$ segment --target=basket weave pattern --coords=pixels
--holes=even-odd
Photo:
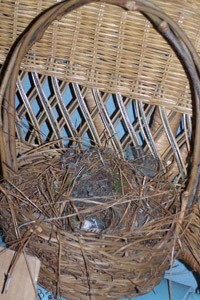
[[[67,81],[80,83],[86,86],[103,90],[113,93],[119,92],[126,96],[149,103],[159,104],[171,109],[185,113],[190,114],[192,108],[189,83],[182,67],[174,52],[163,38],[139,12],[127,12],[116,6],[104,3],[94,3],[82,7],[50,25],[43,37],[28,53],[22,64],[23,69],[29,71],[33,70],[43,74],[54,76]],[[3,62],[12,44],[36,15],[58,1],[35,1],[19,1],[17,5],[10,1],[1,1],[2,23],[0,34],[2,38],[1,43],[0,62]],[[192,1],[192,9],[190,1],[169,1],[165,2],[156,0],[154,5],[158,5],[185,30],[198,52],[200,48],[199,1]]]

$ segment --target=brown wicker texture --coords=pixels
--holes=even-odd
[[[146,1],[112,1],[80,7],[92,1],[62,1],[38,17],[15,44],[4,67],[0,92],[1,102],[1,157],[4,180],[0,188],[4,196],[1,201],[1,221],[8,233],[7,242],[22,251],[27,247],[31,252],[42,258],[41,281],[46,287],[53,288],[55,293],[82,299],[113,299],[145,293],[154,287],[161,279],[163,274],[175,257],[179,255],[192,264],[197,271],[199,264],[198,211],[197,205],[191,208],[197,187],[200,147],[199,134],[199,98],[200,94],[199,71],[199,58],[194,48],[182,30],[156,6]],[[64,147],[67,140],[84,142],[86,133],[92,144],[97,144],[99,161],[91,160],[98,170],[99,163],[105,164],[106,169],[118,170],[121,194],[107,199],[103,204],[85,208],[80,212],[74,204],[70,183],[77,177],[69,172],[70,167],[66,157]],[[77,216],[81,222],[82,215],[102,211],[107,211],[121,202],[122,206],[117,214],[121,217],[123,226],[117,226],[116,217],[104,232],[83,232],[79,230],[64,230],[62,221]],[[134,163],[132,167],[136,176],[133,184],[129,179],[130,170],[124,167],[127,163],[122,157],[131,144],[137,147],[142,141],[144,157],[154,159],[154,165],[159,158],[162,172],[155,173],[153,178],[143,169],[142,176],[135,171],[142,168]],[[56,19],[54,26],[62,23],[65,30],[70,29],[55,45],[53,39],[58,34],[51,36],[51,46],[42,47],[45,36],[37,43],[46,29]],[[18,71],[23,58],[31,47],[38,52],[40,42],[41,52],[37,58],[30,51],[23,63],[23,68],[34,71],[29,75],[35,86],[26,94],[22,82],[27,73],[21,72],[17,82]],[[179,7],[183,16],[189,16],[190,24],[199,18],[196,12],[186,11],[178,0],[175,6],[158,1],[172,13]],[[35,71],[55,76],[49,78],[52,91],[48,99],[44,94],[43,85],[47,77],[39,74]],[[179,61],[171,48],[138,11],[142,11],[160,32],[172,45],[183,65]],[[107,109],[111,91],[116,93],[114,97],[115,109],[111,115]],[[108,159],[102,152],[106,145],[111,149],[112,164],[107,165],[103,162]],[[79,150],[78,161],[89,161],[90,153]],[[72,100],[67,105],[64,101],[65,93],[68,88],[73,92]],[[126,110],[133,104],[136,116],[133,123]],[[73,113],[80,111],[82,121],[77,125],[73,120]],[[55,47],[59,57],[48,58],[48,51]],[[117,134],[118,124],[123,124],[126,130],[122,137]],[[49,130],[47,136],[42,135],[42,125],[47,122]],[[70,202],[71,210],[64,215],[63,206],[66,202]],[[40,107],[39,113],[35,115],[33,108],[35,98]],[[16,109],[14,104],[16,81],[19,104]],[[187,77],[192,81],[190,86],[193,96],[193,103],[191,99]],[[26,116],[28,130],[24,133],[23,120]],[[7,227],[7,218],[12,218],[13,226]],[[133,228],[128,221],[133,222],[134,218],[139,225]],[[138,194],[139,205],[131,204]],[[166,194],[166,186],[168,191],[166,202],[161,195]],[[59,49],[66,49],[69,53],[64,52],[59,55]],[[64,14],[68,14],[65,23],[61,18]],[[21,142],[16,146],[16,133]],[[84,36],[91,31],[94,38]],[[57,189],[58,182],[62,188],[58,194]],[[55,75],[68,82],[60,82]],[[146,42],[147,35],[153,42]],[[8,2],[8,8],[13,9],[12,4]],[[55,107],[59,115],[55,118]],[[169,180],[173,180],[174,186],[170,185]],[[198,33],[195,37],[198,47]],[[198,7],[198,3],[194,1],[194,7]],[[187,71],[187,75],[183,72],[183,66]],[[182,130],[177,134],[181,123]],[[142,197],[151,199],[145,202]],[[146,205],[145,218],[143,205]],[[37,6],[40,11],[43,6]],[[63,134],[63,128],[67,134]],[[128,181],[128,192],[126,187]]]
[[[50,150],[47,146],[41,151],[33,147],[29,152],[19,157],[20,176],[17,174],[12,176],[12,181],[1,186],[2,192],[6,195],[1,201],[1,223],[6,233],[6,241],[9,246],[14,247],[19,244],[30,253],[39,257],[42,263],[39,282],[58,296],[74,297],[80,299],[118,299],[128,296],[142,294],[151,290],[161,279],[165,271],[173,259],[171,249],[175,249],[175,237],[173,233],[180,215],[180,203],[179,194],[171,184],[167,183],[167,176],[158,176],[153,180],[147,176],[144,184],[144,176],[134,172],[142,167],[136,162],[130,164],[119,159],[113,151],[94,147],[93,149],[84,152],[62,149],[58,151]],[[12,225],[8,223],[8,219],[12,218]],[[8,194],[8,183],[11,187]]]
[[[163,38],[158,34],[149,21],[138,12],[129,12],[122,10],[118,7],[103,3],[93,3],[83,7],[56,21],[47,29],[42,39],[32,47],[22,64],[22,68],[29,71],[37,71],[41,74],[53,75],[66,81],[81,83],[85,86],[96,88],[109,92],[120,92],[125,96],[151,103],[159,104],[183,113],[192,114],[192,108],[189,84],[185,73],[174,52]],[[1,24],[0,33],[1,39],[0,62],[3,62],[12,44],[37,14],[59,1],[55,0],[21,0],[17,2],[8,0],[0,2]],[[188,35],[198,52],[200,48],[200,27],[199,18],[200,4],[199,0],[187,1],[162,1],[154,0],[155,5],[159,5]]]
[[[184,228],[183,234],[184,236],[184,243],[183,248],[186,250],[181,253],[179,258],[181,259],[190,266],[192,266],[193,270],[199,273],[200,275],[200,257],[199,253],[200,245],[200,229],[199,231],[200,225],[200,205],[196,204],[193,209],[193,211],[190,215],[189,213],[188,216],[185,220],[186,225],[187,224]]]

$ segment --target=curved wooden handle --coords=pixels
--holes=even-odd
[[[85,4],[96,2],[92,0],[66,0],[51,7],[36,18],[32,22],[25,31],[15,43],[12,50],[8,64],[4,67],[3,72],[2,81],[0,89],[0,107],[1,111],[0,128],[1,155],[2,169],[4,178],[9,178],[9,169],[17,171],[17,165],[15,141],[15,107],[14,102],[16,81],[22,59],[32,46],[35,43],[42,37],[46,29],[54,20],[58,19]],[[139,11],[149,18],[158,30],[168,41],[175,49],[179,57],[187,71],[191,79],[192,85],[194,92],[194,98],[193,109],[195,118],[194,145],[192,160],[192,167],[187,187],[183,195],[183,199],[186,206],[192,201],[196,190],[198,174],[200,167],[200,140],[198,136],[200,127],[199,109],[200,103],[200,61],[197,53],[185,34],[176,23],[161,10],[156,7],[151,3],[145,0],[131,1],[133,0],[105,0],[106,3],[117,5],[127,10],[135,11]],[[98,3],[100,0],[96,0]]]

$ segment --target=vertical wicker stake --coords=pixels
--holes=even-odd
[[[132,1],[128,0],[108,0],[104,3],[118,6],[127,11],[139,11],[149,19],[177,53],[189,76],[194,97],[193,107],[194,123],[193,140],[191,156],[191,170],[183,190],[177,189],[168,180],[168,174],[160,174],[157,170],[147,170],[152,163],[152,156],[142,157],[136,156],[133,162],[118,157],[123,148],[113,133],[113,125],[107,115],[99,92],[94,87],[93,94],[86,94],[84,103],[77,84],[72,83],[86,118],[87,126],[92,129],[97,142],[104,140],[100,137],[104,131],[110,138],[114,150],[101,148],[97,146],[85,151],[75,147],[70,149],[60,149],[56,140],[40,146],[30,145],[29,149],[20,153],[16,151],[15,128],[15,107],[14,103],[16,82],[21,63],[25,55],[36,42],[41,39],[48,26],[55,20],[92,1],[88,0],[71,0],[58,3],[38,16],[16,42],[4,71],[0,91],[0,125],[1,159],[4,180],[1,186],[2,195],[0,212],[2,225],[7,233],[6,240],[9,246],[20,250],[24,249],[38,256],[42,260],[40,281],[45,287],[53,289],[56,294],[83,299],[113,299],[145,293],[152,289],[160,280],[173,259],[181,253],[180,244],[188,248],[191,227],[187,227],[187,220],[191,220],[192,226],[196,228],[197,220],[187,209],[194,209],[198,216],[198,207],[193,203],[197,187],[200,162],[199,116],[200,94],[200,64],[198,55],[185,34],[162,10],[145,0]],[[174,137],[180,118],[179,112],[173,117],[170,125],[167,120],[167,114],[163,107],[156,108],[152,130],[149,134],[152,144],[158,147],[157,157],[171,145],[177,159],[181,165],[180,151],[176,151],[177,147]],[[192,261],[197,271],[199,263],[197,252],[196,229],[190,252],[194,254],[191,260],[185,255],[187,261]],[[159,140],[152,141],[156,134],[161,119],[164,130],[165,150],[159,147]],[[120,112],[124,114],[123,101],[119,92],[117,98],[119,102]],[[95,105],[98,111],[95,119],[89,119]],[[7,222],[9,217],[12,221],[12,227]],[[137,124],[143,125],[142,120]]]

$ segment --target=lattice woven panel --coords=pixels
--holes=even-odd
[[[130,145],[140,145],[148,152],[152,153],[156,157],[162,158],[168,164],[174,160],[175,165],[181,171],[180,176],[184,179],[186,172],[186,164],[184,160],[190,150],[191,126],[191,119],[189,115],[169,111],[161,107],[159,108],[152,104],[146,104],[139,100],[135,100],[125,97],[118,93],[113,94],[101,92],[97,89],[92,89],[82,86],[77,83],[70,83],[61,81],[55,77],[50,77],[39,74],[35,72],[29,73],[21,72],[17,84],[16,101],[15,101],[17,116],[16,124],[18,139],[33,144],[41,144],[47,141],[60,140],[60,146],[64,147],[68,146],[76,139],[82,140],[85,145],[96,144],[113,147],[121,156]]]
[[[23,62],[22,68],[29,71],[33,70],[43,74],[52,75],[65,81],[76,82],[88,87],[97,88],[103,91],[113,93],[120,92],[123,96],[141,100],[147,103],[163,105],[175,111],[191,114],[191,101],[189,84],[182,66],[173,51],[160,34],[156,32],[150,22],[137,12],[127,12],[117,7],[103,3],[94,3],[83,7],[63,18],[54,22],[48,29],[41,40],[29,52]],[[42,1],[36,0],[23,0],[19,1],[1,0],[0,5],[1,24],[0,33],[1,37],[0,48],[0,62],[3,62],[12,44],[20,33],[21,33],[37,14],[55,3],[60,2],[55,0]],[[184,29],[199,52],[200,46],[200,30],[199,13],[200,1],[157,1],[153,2],[159,5],[167,13]]]

